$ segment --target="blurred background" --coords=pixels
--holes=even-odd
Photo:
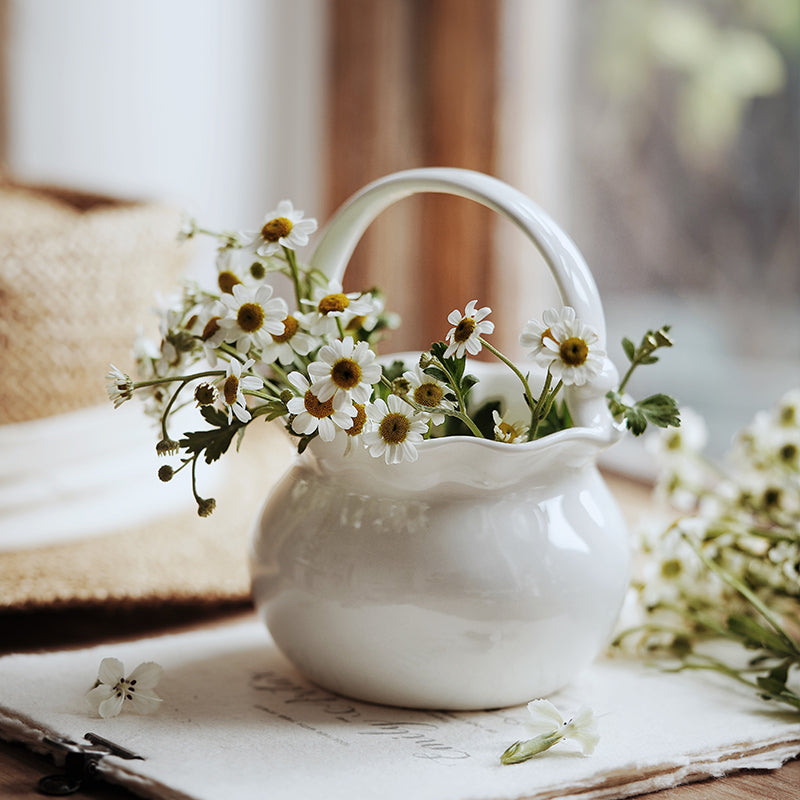
[[[210,228],[252,229],[285,196],[323,223],[339,204],[364,184],[391,171],[421,166],[458,166],[492,173],[525,192],[554,217],[581,248],[605,300],[612,359],[624,365],[619,339],[670,323],[677,345],[632,388],[637,392],[668,391],[708,419],[712,451],[722,452],[734,431],[800,379],[800,3],[793,0],[202,0],[0,0],[0,159],[7,179],[135,200],[158,200],[189,211]],[[532,246],[508,223],[464,199],[427,195],[407,200],[386,211],[365,236],[348,270],[346,289],[380,286],[404,322],[385,349],[423,348],[446,333],[445,314],[473,298],[492,306],[497,327],[495,343],[518,356],[516,337],[525,321],[556,302],[553,286]],[[213,257],[197,269],[213,273]]]

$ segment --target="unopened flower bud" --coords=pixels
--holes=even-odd
[[[179,444],[173,440],[169,439],[161,439],[156,446],[156,451],[159,456],[164,456],[176,454],[179,450]]]
[[[172,466],[168,465],[162,465],[158,470],[158,478],[163,482],[169,482],[172,478],[174,474],[174,470]]]
[[[286,404],[295,396],[293,392],[288,389],[284,389],[280,394],[280,401]]]
[[[198,507],[197,512],[200,517],[207,517],[211,515],[215,509],[216,503],[215,498],[207,498],[198,500]]]
[[[256,280],[263,280],[266,274],[266,269],[263,263],[256,261],[250,265],[249,271],[251,276]]]
[[[433,358],[430,353],[426,352],[422,352],[420,356],[419,361],[419,365],[423,370],[429,366],[433,363]]]

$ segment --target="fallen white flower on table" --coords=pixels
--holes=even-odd
[[[123,663],[115,658],[105,658],[101,661],[95,686],[86,695],[87,701],[102,718],[116,717],[127,702],[139,714],[150,714],[157,710],[162,700],[153,690],[160,679],[163,669],[160,665],[154,662],[141,663],[126,679]]]
[[[538,698],[527,705],[532,719],[527,724],[528,729],[534,734],[533,738],[516,742],[506,749],[500,759],[503,764],[514,764],[527,760],[540,753],[545,751],[563,739],[569,739],[576,742],[585,756],[593,752],[599,739],[596,718],[592,710],[585,706],[579,709],[571,719],[566,720],[550,701]]]

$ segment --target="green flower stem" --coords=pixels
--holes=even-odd
[[[700,549],[688,536],[684,535],[683,540],[687,541],[707,567],[751,603],[756,610],[764,617],[784,643],[800,657],[800,646],[784,630],[779,619],[743,582],[723,569],[705,554]]]
[[[483,347],[491,353],[512,370],[512,371],[522,383],[526,400],[531,409],[536,405],[527,379],[513,362],[481,337],[478,337]]]
[[[502,764],[507,765],[521,763],[550,748],[563,738],[561,732],[556,730],[551,733],[543,734],[527,740],[514,742],[501,756],[500,760]]]
[[[455,395],[458,406],[463,417],[468,418],[466,404],[455,377],[442,360],[434,357],[431,362],[438,366],[448,377],[448,382],[450,387]]]
[[[414,408],[417,412],[427,413],[436,412],[455,417],[468,427],[471,432],[478,438],[486,438],[470,417],[463,413],[452,409],[448,409],[441,407],[436,407],[424,406],[411,399],[406,395],[397,395],[405,402]],[[391,382],[384,378],[383,380],[391,389]]]
[[[192,381],[203,377],[216,376],[220,376],[225,374],[224,370],[210,370],[183,376],[164,377],[136,382],[133,383],[133,391],[142,388],[174,382],[182,381],[184,385]]]
[[[298,266],[295,251],[283,245],[282,248],[291,272],[291,277],[294,287],[297,309],[301,310],[301,302],[303,295],[300,278],[300,271]]]

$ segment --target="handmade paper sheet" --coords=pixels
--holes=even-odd
[[[80,742],[86,732],[94,732],[143,756],[142,762],[106,757],[101,764],[106,777],[148,797],[211,800],[227,796],[342,800],[380,796],[386,800],[483,800],[562,797],[601,798],[622,797],[743,768],[773,768],[800,751],[800,727],[797,716],[767,704],[733,684],[707,674],[667,674],[628,660],[600,660],[572,685],[550,699],[566,714],[586,703],[599,715],[600,742],[592,755],[584,756],[567,741],[523,764],[503,767],[498,756],[514,741],[525,736],[526,706],[493,711],[461,713],[397,709],[357,702],[331,694],[305,680],[278,652],[260,622],[244,621],[190,633],[47,655],[13,655],[0,659],[0,736],[41,747],[43,736],[57,734]],[[101,658],[119,657],[129,671],[142,661],[156,660],[166,669],[158,689],[164,701],[155,716],[140,716],[126,711],[111,720],[93,717],[83,697],[95,678]]]

